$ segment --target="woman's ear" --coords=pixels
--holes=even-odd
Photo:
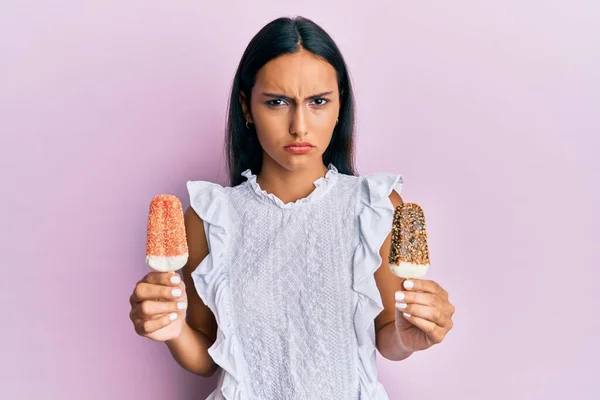
[[[250,106],[249,106],[247,97],[243,91],[240,91],[239,96],[239,101],[241,105],[242,109],[243,112],[247,122],[249,123],[253,123],[253,120],[250,111]]]

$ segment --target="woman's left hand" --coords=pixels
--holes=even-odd
[[[403,282],[404,290],[396,292],[396,332],[402,346],[407,350],[412,352],[426,349],[443,341],[448,332],[453,328],[452,318],[456,308],[448,301],[448,293],[438,284],[432,280],[408,279]]]

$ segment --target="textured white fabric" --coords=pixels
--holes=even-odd
[[[247,182],[232,188],[201,181],[187,182],[191,205],[204,222],[210,253],[192,274],[198,294],[215,315],[218,325],[217,340],[208,352],[222,369],[218,387],[207,399],[248,400],[341,399],[379,400],[389,398],[377,379],[374,319],[383,308],[373,274],[381,263],[379,250],[392,225],[393,209],[389,196],[392,190],[401,191],[402,179],[399,175],[381,174],[359,177],[341,174],[331,164],[327,175],[315,182],[315,190],[308,196],[293,203],[286,203],[261,189],[251,171],[244,172]]]

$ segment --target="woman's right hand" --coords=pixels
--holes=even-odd
[[[131,306],[130,317],[136,331],[139,335],[155,341],[163,342],[173,339],[178,338],[181,334],[186,315],[187,301],[185,285],[177,272],[153,272],[149,273],[137,283],[130,299]]]

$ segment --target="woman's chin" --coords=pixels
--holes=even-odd
[[[315,157],[315,155],[308,154],[296,155],[288,155],[284,158],[280,164],[285,168],[292,171],[297,171],[307,169],[311,169],[323,165],[322,157]]]

